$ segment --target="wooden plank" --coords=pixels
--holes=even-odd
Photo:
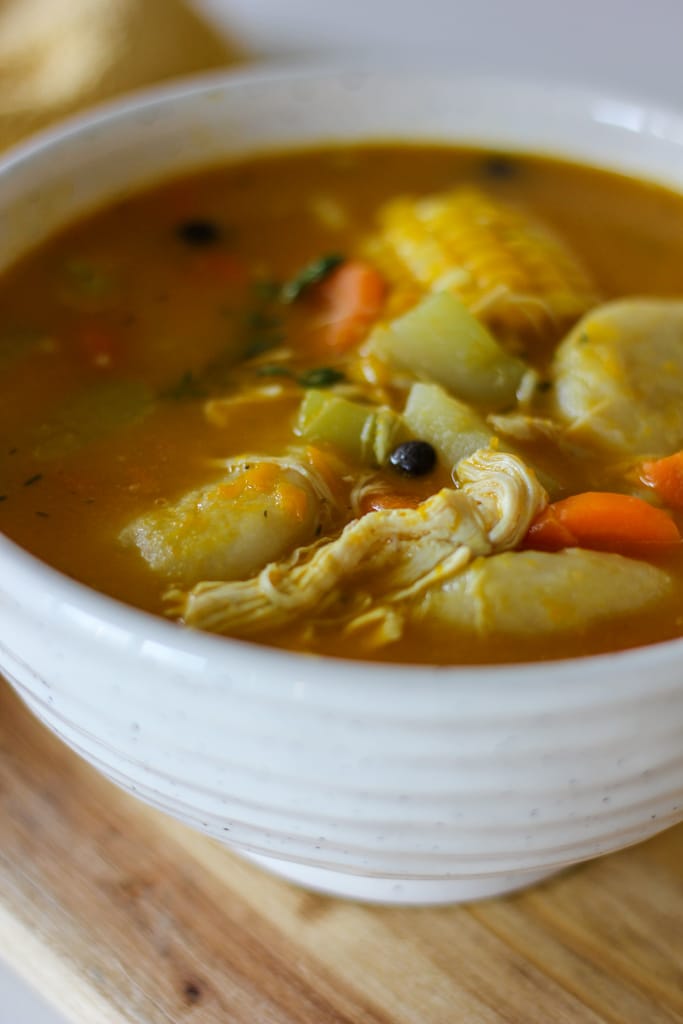
[[[170,819],[139,804],[97,775],[40,726],[6,687],[0,694],[0,951],[78,1024],[184,1024],[243,1024],[552,1024],[683,1024],[683,826],[643,844],[575,870],[527,893],[464,907],[432,909],[372,908],[309,894],[272,877]]]

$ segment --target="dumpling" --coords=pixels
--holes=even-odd
[[[668,454],[683,447],[683,301],[634,299],[612,302],[586,315],[557,348],[554,365],[556,413],[566,426],[569,437],[600,449],[625,455]]]
[[[232,580],[246,578],[300,545],[309,543],[315,536],[329,510],[323,496],[325,485],[319,485],[310,469],[276,459],[253,461],[245,457],[222,479],[186,494],[176,503],[150,511],[127,526],[119,537],[125,545],[135,545],[151,568],[170,580],[188,587],[203,579]]]
[[[504,633],[529,634],[579,630],[597,622],[639,611],[660,600],[671,590],[672,581],[666,572],[647,563],[612,554],[573,548],[557,553],[512,551],[477,559],[460,574],[427,594],[418,612],[419,617],[433,617],[464,630],[470,630],[482,636]]]

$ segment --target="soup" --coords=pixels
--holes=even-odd
[[[617,649],[681,635],[683,463],[683,206],[680,195],[617,175],[544,158],[398,143],[262,156],[165,184],[118,202],[59,235],[12,267],[0,282],[0,528],[21,545],[69,575],[128,603],[209,630],[297,650],[355,658],[454,664],[548,659]]]

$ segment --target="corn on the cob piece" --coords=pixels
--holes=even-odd
[[[507,335],[519,336],[555,334],[600,301],[596,289],[579,261],[556,235],[521,209],[498,200],[473,187],[463,187],[450,192],[420,199],[402,198],[389,202],[379,212],[379,232],[365,241],[362,252],[378,266],[395,286],[393,312],[408,307],[425,291],[452,291],[482,320]]]

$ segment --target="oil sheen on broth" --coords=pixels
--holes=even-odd
[[[135,606],[217,632],[308,652],[379,660],[460,664],[547,659],[618,649],[681,635],[683,448],[683,198],[664,189],[606,172],[545,159],[445,147],[380,144],[266,155],[169,183],[124,199],[71,227],[14,265],[0,281],[0,529],[67,575]]]

